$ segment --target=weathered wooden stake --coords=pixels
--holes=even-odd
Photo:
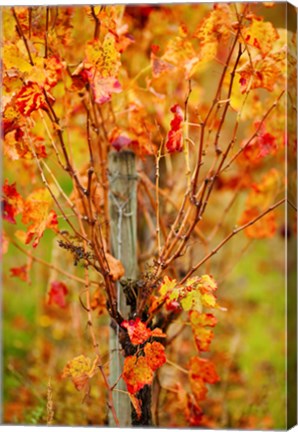
[[[135,156],[133,152],[127,151],[111,152],[109,155],[109,207],[111,227],[111,240],[112,254],[121,261],[125,269],[125,273],[124,278],[135,280],[137,277],[136,229],[137,225],[136,220],[137,203],[136,194],[137,177],[136,173]],[[113,399],[118,419],[121,427],[131,426],[131,406],[129,396],[122,391],[128,392],[122,379],[120,379],[113,392]],[[110,385],[113,386],[119,378],[123,367],[123,357],[121,353],[121,347],[118,340],[118,335],[111,327],[110,332]],[[126,299],[119,282],[117,285],[118,307],[123,317],[127,319],[129,312],[129,307],[126,303]],[[110,426],[116,426],[112,417],[110,414],[109,421]]]

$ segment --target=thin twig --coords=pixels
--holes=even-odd
[[[268,213],[272,211],[279,206],[285,202],[285,198],[284,198],[279,201],[264,211],[259,215],[258,216],[247,223],[237,228],[236,228],[218,244],[215,248],[190,270],[180,282],[182,284],[203,264],[220,250],[230,239],[243,230],[252,225],[262,218],[263,217]]]

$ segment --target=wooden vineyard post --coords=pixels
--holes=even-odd
[[[109,153],[109,205],[112,254],[123,263],[125,271],[124,279],[137,279],[137,256],[136,249],[137,245],[136,241],[137,235],[136,231],[137,225],[136,219],[137,205],[136,188],[137,184],[137,180],[135,160],[135,154],[130,151],[122,151]],[[131,426],[131,407],[130,400],[127,394],[126,386],[123,380],[119,379],[123,366],[123,359],[117,333],[111,327],[109,348],[110,352],[110,385],[112,386],[119,380],[113,392],[113,400],[119,422],[121,427]],[[126,302],[126,298],[120,283],[118,281],[117,286],[118,308],[125,319],[127,319],[129,314],[130,309]],[[110,426],[116,426],[112,417],[110,414],[109,421]]]

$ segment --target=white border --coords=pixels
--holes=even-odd
[[[0,6],[4,6],[8,7],[13,6],[23,6],[30,5],[35,6],[39,5],[43,6],[50,5],[89,5],[91,1],[73,0],[72,1],[60,0],[56,1],[52,0],[45,1],[41,0],[36,1],[32,0],[26,0],[8,1],[0,0]],[[181,1],[169,0],[164,0],[160,1],[156,0],[148,0],[144,1],[136,0],[131,0],[127,1],[123,0],[105,0],[101,2],[96,0],[91,3],[94,4],[162,4],[185,3]],[[86,429],[91,430],[101,430],[111,432],[115,432],[119,430],[117,428],[93,427],[55,426],[51,426],[50,429],[64,432],[68,432],[74,428],[76,432],[86,432]],[[32,425],[11,426],[9,425],[0,425],[0,430],[13,432],[22,430],[26,431],[33,427]],[[34,429],[37,428],[37,432],[49,432],[49,427],[47,426],[34,426]],[[163,432],[167,431],[170,429],[154,428],[147,428],[144,430]],[[215,1],[208,0],[200,1],[190,0],[186,3],[212,3]],[[298,0],[292,0],[288,2],[298,8]],[[221,429],[222,431],[233,432],[240,432],[240,430],[232,429],[227,430]],[[195,430],[197,429],[177,429],[177,431],[188,431]],[[124,430],[131,432],[137,430],[134,428],[127,428]],[[298,426],[296,426],[290,431],[298,432]],[[200,432],[210,432],[210,430],[203,429],[199,429]],[[216,3],[225,3],[225,0],[217,0]],[[256,0],[247,0],[244,2],[252,2]],[[280,3],[286,3],[286,0],[281,0]],[[238,1],[232,0],[229,3]],[[1,13],[0,15],[0,21],[1,19]],[[1,383],[1,376],[0,381]]]
[[[163,4],[184,3],[183,1],[167,0],[129,0],[130,1],[122,0],[106,0],[100,1],[96,0],[91,2],[90,1],[76,0],[68,1],[64,0],[35,0],[22,0],[10,1],[0,0],[0,6],[24,6],[28,5],[37,6],[42,5],[40,6],[72,5],[80,5],[99,4]],[[209,0],[199,1],[194,0],[190,0],[186,3],[214,3],[214,1]],[[298,0],[291,0],[289,3],[293,4],[294,6],[298,7]],[[217,0],[216,3],[225,3],[228,1],[222,0]],[[287,3],[287,0],[280,0],[275,3]],[[254,2],[256,0],[246,0],[245,3]],[[233,0],[228,3],[240,2],[236,0]]]

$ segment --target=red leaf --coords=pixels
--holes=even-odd
[[[51,283],[51,287],[49,292],[48,303],[50,305],[55,304],[61,307],[61,308],[65,308],[66,306],[66,302],[65,298],[68,293],[68,290],[66,286],[63,282],[55,281]]]
[[[115,148],[115,150],[119,152],[122,148],[127,147],[132,143],[132,140],[129,138],[123,135],[119,135],[118,137],[114,139],[111,143],[111,146]]]
[[[3,186],[3,192],[4,198],[2,202],[2,207],[3,219],[9,222],[14,224],[16,223],[15,218],[16,215],[22,212],[23,208],[23,199],[19,193],[17,192],[15,183],[9,185],[7,179],[6,179]]]
[[[127,329],[129,337],[131,341],[134,345],[138,345],[143,343],[147,340],[152,336],[159,337],[165,337],[166,335],[158,328],[157,328],[152,331],[151,330],[147,328],[146,324],[141,321],[139,317],[134,320],[124,321],[123,321],[121,325],[122,327]]]
[[[172,105],[171,112],[174,113],[174,117],[172,121],[171,122],[171,128],[168,134],[168,138],[166,144],[166,148],[169,153],[178,152],[182,151],[183,147],[183,135],[182,131],[183,115],[182,109],[180,108],[178,104],[177,104],[173,106]]]
[[[24,266],[10,268],[11,275],[10,276],[14,277],[18,277],[23,281],[28,281],[28,266],[26,265],[22,265]]]
[[[243,152],[244,156],[252,163],[256,164],[260,162],[263,158],[270,154],[275,154],[277,150],[277,145],[276,138],[271,134],[267,132],[263,128],[256,138],[250,144],[245,146]],[[257,122],[256,127],[260,126]]]
[[[32,112],[41,108],[47,109],[46,101],[44,96],[39,85],[35,83],[30,82],[26,85],[24,85],[18,94],[16,100],[16,104],[20,112],[25,116],[29,116]]]
[[[153,342],[152,344],[150,343],[146,344],[144,351],[145,352],[145,356],[147,363],[153,371],[157,370],[159,368],[166,362],[165,347],[161,344],[158,342]]]
[[[187,404],[185,410],[185,415],[188,421],[190,426],[198,426],[202,423],[201,422],[203,416],[203,412],[202,410],[196,402],[194,398],[191,394],[187,394]]]
[[[122,327],[127,329],[129,337],[132,343],[135,345],[141,344],[145,342],[151,335],[151,330],[146,327],[146,324],[141,321],[139,317],[135,320],[123,321],[121,325]]]

